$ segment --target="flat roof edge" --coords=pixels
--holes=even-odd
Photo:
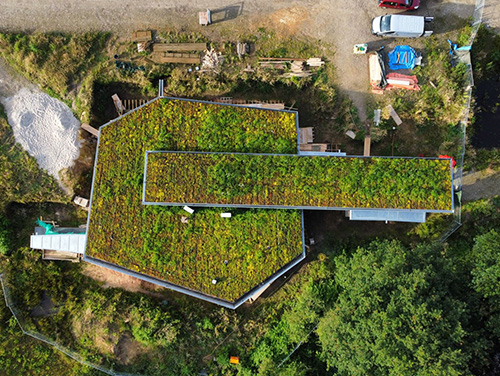
[[[242,296],[234,301],[229,301],[202,293],[176,284],[134,271],[116,264],[85,255],[83,255],[83,260],[91,264],[97,265],[114,271],[119,272],[168,289],[197,298],[201,300],[231,309],[236,309],[251,298],[254,295],[269,284],[274,282],[284,274],[293,268],[305,259],[305,245],[303,241],[303,247],[301,255],[295,258],[290,262],[265,280],[254,287]]]
[[[259,209],[270,209],[293,210],[324,210],[335,211],[358,210],[372,210],[395,211],[420,212],[433,213],[454,213],[453,209],[440,210],[436,209],[415,209],[393,208],[375,208],[353,207],[327,207],[305,206],[296,206],[274,205],[256,205],[234,204],[199,203],[182,203],[160,202],[151,202],[143,200],[141,204],[151,206],[190,206],[195,207],[234,208]]]

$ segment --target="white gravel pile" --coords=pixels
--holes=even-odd
[[[70,167],[78,156],[80,143],[78,139],[78,131],[80,123],[73,115],[71,111],[64,103],[41,92],[36,92],[23,88],[13,96],[1,100],[5,109],[16,140],[29,154],[35,157],[40,167],[59,180],[58,172],[62,169]]]

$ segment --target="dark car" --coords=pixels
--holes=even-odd
[[[420,0],[378,0],[378,6],[382,8],[404,9],[407,10],[414,10],[418,9],[420,4]]]

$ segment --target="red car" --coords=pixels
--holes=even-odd
[[[382,8],[404,9],[405,10],[414,10],[418,9],[420,4],[420,0],[378,0],[378,6]]]

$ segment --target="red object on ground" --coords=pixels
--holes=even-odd
[[[439,158],[442,159],[451,159],[452,161],[452,163],[453,169],[456,165],[456,161],[451,156],[445,155],[439,155]]]
[[[399,88],[410,90],[415,90],[417,91],[421,89],[418,85],[418,78],[414,75],[410,76],[396,73],[390,73],[385,76],[388,81],[388,86],[384,89],[389,90]]]
[[[418,9],[420,4],[420,0],[379,0],[378,2],[378,6],[382,8],[402,9],[407,10],[414,10]]]

